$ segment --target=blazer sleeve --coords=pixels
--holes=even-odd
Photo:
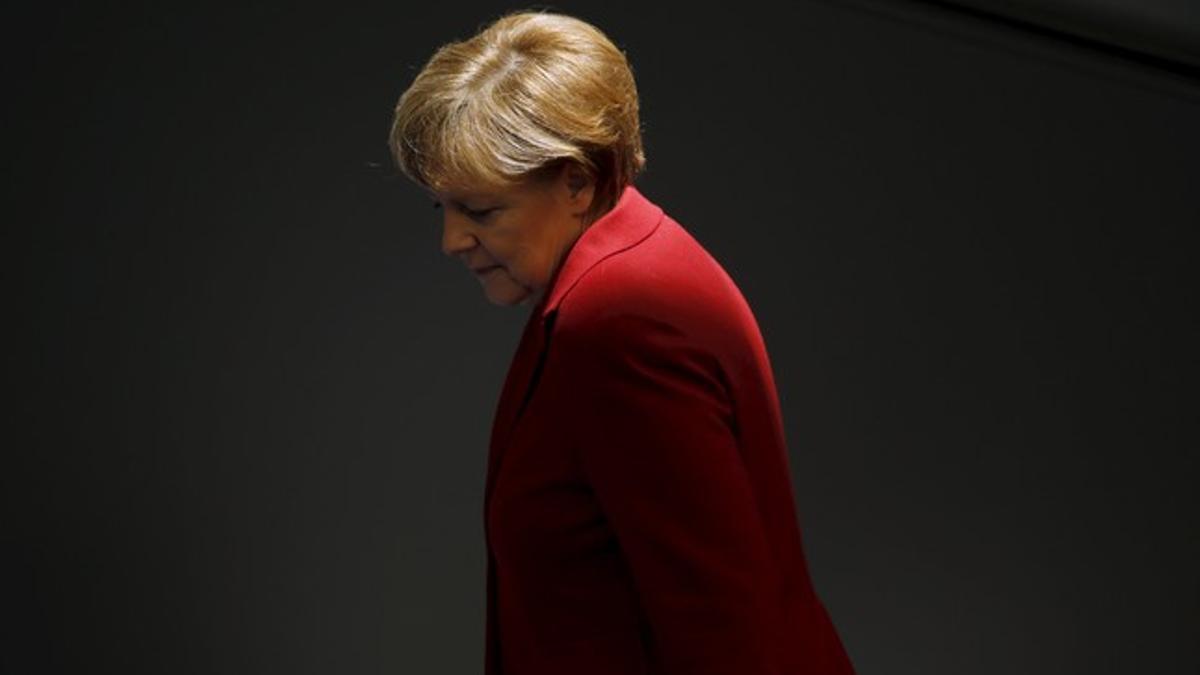
[[[750,480],[740,454],[729,387],[717,359],[668,322],[646,316],[616,315],[575,327],[569,340],[579,373],[579,396],[569,404],[577,423],[579,463],[617,538],[650,625],[650,646],[665,673],[673,675],[763,675],[776,672],[770,637],[779,628],[774,610],[776,572]]]

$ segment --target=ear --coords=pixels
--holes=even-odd
[[[595,192],[595,181],[584,169],[574,162],[567,162],[564,167],[562,177],[571,207],[574,212],[581,214],[590,208]]]

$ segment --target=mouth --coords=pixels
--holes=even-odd
[[[499,269],[500,265],[492,265],[478,268],[471,270],[477,275],[482,275],[494,270]]]

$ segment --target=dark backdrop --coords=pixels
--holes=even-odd
[[[394,101],[434,49],[515,5],[393,2],[367,5],[58,4],[8,15],[5,286],[16,293],[8,312],[9,443],[4,446],[0,671],[15,673],[479,673],[483,663],[484,554],[481,510],[487,434],[502,379],[528,309],[492,307],[461,265],[440,255],[438,214],[391,166],[384,143]],[[801,520],[815,580],[861,673],[1193,673],[1200,667],[1197,504],[1194,228],[1200,223],[1200,81],[1188,67],[1172,68],[928,2],[807,1],[785,8],[620,7],[598,2],[552,5],[598,24],[630,55],[640,85],[649,166],[638,186],[679,220],[727,267],[756,312],[777,372]]]

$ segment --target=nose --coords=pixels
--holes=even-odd
[[[459,217],[448,209],[443,209],[443,227],[441,245],[442,252],[448,256],[456,256],[474,247],[477,241],[475,237],[471,232],[469,223],[463,218]]]

